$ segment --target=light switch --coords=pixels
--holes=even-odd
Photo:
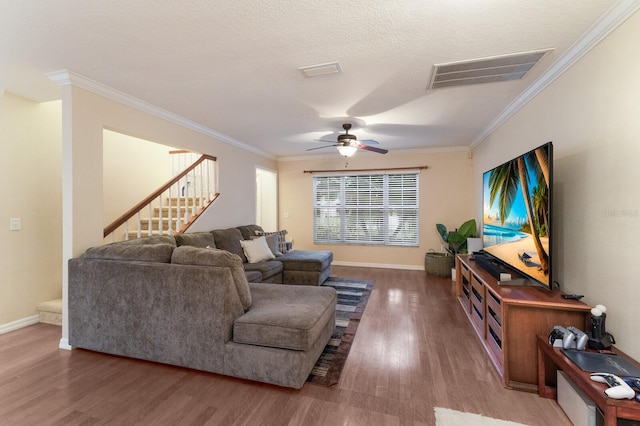
[[[13,231],[17,231],[21,230],[21,219],[19,218],[10,218],[10,230]]]

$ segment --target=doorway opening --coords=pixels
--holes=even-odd
[[[277,212],[278,197],[277,190],[277,174],[275,171],[259,167],[256,167],[256,224],[260,226],[266,231],[274,231],[278,229]]]

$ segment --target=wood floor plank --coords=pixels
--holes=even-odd
[[[299,391],[214,374],[81,350],[66,351],[58,349],[61,327],[45,324],[32,325],[0,336],[0,424],[5,425],[177,425],[366,425],[435,425],[434,407],[439,406],[532,425],[571,425],[556,402],[531,394],[505,389],[455,298],[451,280],[429,277],[422,271],[399,270],[334,266],[331,275],[376,280],[338,385],[329,387],[307,384]]]

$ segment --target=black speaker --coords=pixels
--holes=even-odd
[[[486,255],[479,254],[475,254],[474,257],[476,263],[481,267],[492,275],[496,280],[500,281],[500,274],[504,272],[503,267],[496,261],[490,258]]]

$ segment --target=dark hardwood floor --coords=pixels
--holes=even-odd
[[[498,376],[454,297],[451,280],[427,277],[424,271],[414,271],[333,266],[331,275],[376,280],[375,284],[339,383],[331,388],[306,383],[302,390],[287,389],[198,371],[79,350],[68,351],[58,349],[61,331],[59,326],[37,324],[0,336],[0,425],[75,425],[108,424],[198,425],[435,425],[434,407],[444,407],[532,425],[571,425],[555,401],[541,398],[535,394],[503,389]]]

